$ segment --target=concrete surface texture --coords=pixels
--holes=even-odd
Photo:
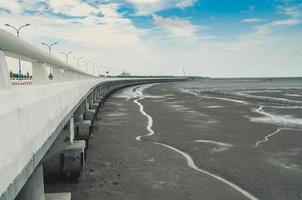
[[[71,184],[58,177],[51,177],[45,186],[47,192],[71,191],[73,200],[120,199],[138,200],[145,199],[195,199],[214,200],[227,199],[234,200],[238,199],[267,200],[295,200],[302,199],[302,170],[301,147],[302,135],[300,115],[294,113],[301,113],[302,107],[287,107],[275,105],[263,105],[247,101],[239,101],[235,99],[206,95],[197,90],[195,86],[190,88],[187,83],[164,83],[151,85],[131,87],[118,92],[111,96],[99,111],[100,120],[96,121],[88,155],[86,169],[80,179],[79,183]],[[301,90],[279,90],[296,98],[300,94]]]
[[[9,90],[0,90],[0,125],[1,129],[0,136],[6,139],[0,140],[1,151],[0,152],[0,174],[5,174],[5,176],[1,177],[0,186],[0,194],[13,182],[17,175],[21,173],[21,172],[34,155],[45,143],[63,119],[77,104],[80,99],[85,96],[88,91],[102,80],[83,80],[81,81],[73,81],[35,87],[16,88]]]

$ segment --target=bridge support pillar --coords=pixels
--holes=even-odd
[[[100,87],[97,87],[94,92],[92,103],[90,105],[90,109],[92,109],[96,110],[97,113],[98,111],[103,99],[102,98],[100,91],[101,91]]]
[[[96,111],[96,113],[99,109],[99,103],[96,101],[93,102],[93,103],[89,105],[89,108]]]
[[[84,168],[85,150],[85,141],[81,140],[74,140],[74,120],[72,116],[68,123],[64,128],[44,158],[44,169],[46,175],[51,174],[69,174],[73,180],[79,179],[80,172],[82,172]]]
[[[27,181],[19,193],[16,198],[16,200],[45,200],[44,191],[43,171],[43,168],[40,164],[34,171],[30,178]]]
[[[85,140],[86,144],[86,148],[90,147],[89,146],[89,141],[91,134],[92,131],[91,126],[91,121],[89,120],[82,120],[75,122],[75,140]]]
[[[91,122],[91,128],[93,128],[93,126],[96,114],[96,110],[94,109],[90,109],[90,105],[92,105],[93,101],[93,94],[90,94],[87,98],[85,102],[86,108],[85,112],[83,114],[83,119],[86,120],[90,120]]]
[[[99,106],[99,101],[97,101],[97,97],[98,93],[97,92],[97,87],[92,93],[92,97],[90,102],[89,103],[89,109],[92,109],[96,111],[97,112],[98,112]]]
[[[86,101],[83,101],[79,106],[75,112],[74,113],[74,118],[77,119],[81,118],[81,117],[83,114],[88,108],[87,109],[87,105]]]
[[[92,109],[90,109],[86,111],[83,115],[83,119],[86,120],[90,120],[92,124],[92,128],[93,126],[96,114],[96,110]]]

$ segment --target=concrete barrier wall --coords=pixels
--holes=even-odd
[[[43,158],[63,128],[79,106],[87,97],[94,88],[101,84],[107,83],[103,88],[109,88],[114,85],[113,91],[127,86],[145,83],[171,81],[171,79],[115,79],[104,78],[102,79],[90,79],[86,80],[62,82],[28,87],[19,87],[7,89],[0,89],[0,149],[0,172],[1,176],[0,185],[0,200],[11,200],[16,196],[27,180]]]
[[[21,172],[34,155],[43,145],[55,130],[57,127],[79,102],[79,100],[85,96],[89,90],[102,81],[103,80],[84,80],[80,81],[73,81],[48,85],[17,88],[6,90],[0,90],[0,145],[1,149],[0,154],[0,172],[1,176],[0,187],[0,194],[2,194],[7,188]]]

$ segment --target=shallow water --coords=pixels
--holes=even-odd
[[[178,83],[177,85],[186,89],[193,89],[206,91],[213,90],[245,90],[243,91],[252,90],[266,90],[289,89],[302,89],[302,78],[261,78],[250,79],[246,78],[248,79],[205,79],[193,81],[190,81],[182,83]]]

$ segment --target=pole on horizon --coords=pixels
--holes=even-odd
[[[20,33],[21,29],[25,27],[30,26],[30,24],[25,24],[21,26],[18,28],[15,27],[9,24],[5,24],[5,26],[7,26],[15,30],[18,38],[20,38]],[[21,61],[22,60],[18,59],[19,69],[19,80],[21,80],[21,74],[22,76],[21,67]]]
[[[185,68],[183,66],[183,76],[186,77]]]

